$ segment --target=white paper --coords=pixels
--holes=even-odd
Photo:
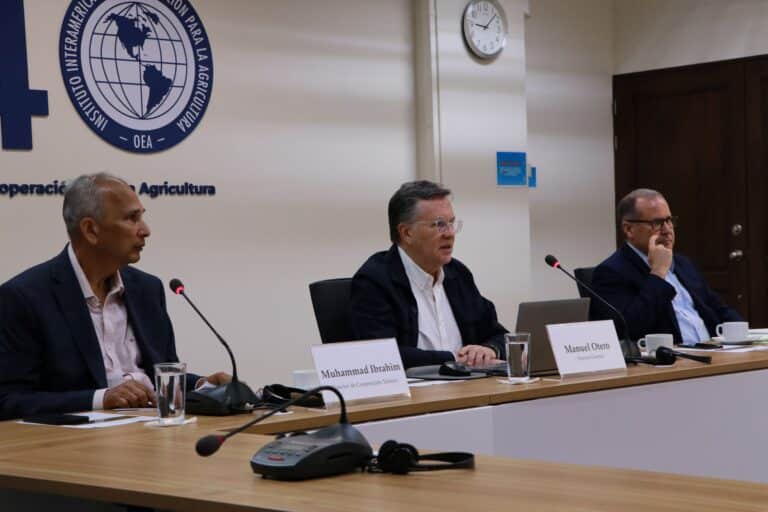
[[[559,372],[562,377],[597,372],[627,369],[613,322],[609,320],[603,321],[583,322],[560,324],[551,324],[546,327]]]
[[[61,427],[83,429],[105,428],[118,426],[141,422],[153,421],[157,417],[143,416],[133,416],[115,420],[105,421],[105,419],[123,416],[122,414],[118,414],[101,412],[83,412],[76,415],[87,416],[92,423],[87,423],[76,425],[55,425]],[[32,423],[21,420],[17,422],[19,423],[34,425],[40,425],[37,423]]]

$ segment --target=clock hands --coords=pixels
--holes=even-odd
[[[483,25],[478,23],[474,23],[474,25],[483,28],[483,30],[487,30],[489,27],[491,23],[497,16],[495,13],[489,20],[487,24]]]

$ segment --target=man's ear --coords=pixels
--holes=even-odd
[[[97,222],[91,217],[84,217],[79,224],[80,232],[82,237],[88,244],[92,245],[96,245],[98,242],[100,232],[100,228]]]
[[[403,243],[409,244],[413,238],[410,225],[405,223],[400,223],[397,227],[398,232],[399,236],[399,240]]]
[[[627,240],[631,240],[632,236],[632,224],[628,222],[624,221],[622,221],[621,226],[622,233],[624,234],[624,238]]]

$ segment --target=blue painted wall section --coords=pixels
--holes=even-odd
[[[32,137],[31,116],[48,116],[48,99],[46,90],[30,90],[29,85],[24,9],[23,0],[0,0],[0,134],[3,149],[24,150],[32,149]]]

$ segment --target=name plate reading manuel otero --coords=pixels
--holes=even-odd
[[[336,387],[348,402],[396,396],[410,397],[410,393],[403,365],[395,338],[377,340],[326,344],[312,346],[312,354],[320,384]],[[323,398],[326,404],[338,402],[336,395],[327,391],[323,391]]]
[[[605,372],[621,370],[626,370],[626,365],[613,322],[609,320],[547,325],[546,327],[559,372],[562,378],[570,376],[587,374],[597,372]]]

